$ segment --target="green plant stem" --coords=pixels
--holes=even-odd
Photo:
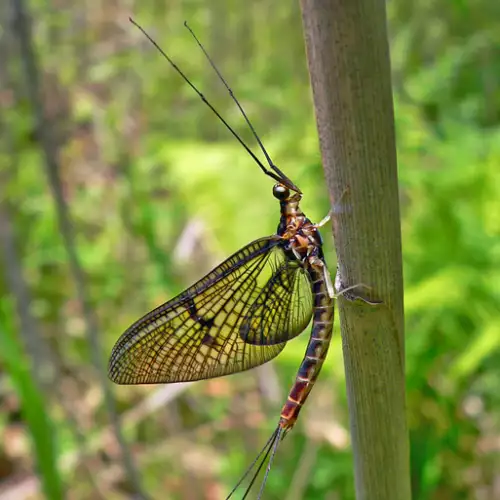
[[[347,389],[354,461],[357,500],[406,500],[410,498],[409,451],[405,411],[404,330],[401,242],[394,126],[389,55],[386,26],[385,4],[383,0],[301,0],[303,24],[323,162],[333,209],[333,229],[338,260],[338,275],[342,282],[342,288],[363,283],[370,288],[356,288],[353,293],[381,303],[376,305],[342,296],[339,301]]]

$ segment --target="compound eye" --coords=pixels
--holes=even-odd
[[[290,193],[289,189],[281,184],[276,184],[273,188],[273,194],[275,198],[282,201],[288,199],[290,195]]]

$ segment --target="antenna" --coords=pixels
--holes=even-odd
[[[184,25],[191,34],[202,51],[219,78],[226,88],[230,96],[237,106],[249,127],[266,159],[271,169],[275,171],[280,177],[286,179],[291,182],[287,177],[273,162],[248,117],[242,106],[234,94],[232,90],[203,46],[185,20]],[[296,186],[293,190],[297,190]]]
[[[167,54],[137,22],[133,18],[129,17],[129,21],[136,26],[169,63],[173,68],[196,93],[199,97],[211,110],[231,133],[253,159],[265,174],[297,193],[301,193],[300,189],[282,172],[273,164],[243,109],[211,60],[203,47],[187,24],[185,25],[197,42],[222,81],[228,90],[232,98],[236,103],[257,140],[271,168],[274,172],[266,168],[263,164],[236,132],[197,88],[187,77]]]

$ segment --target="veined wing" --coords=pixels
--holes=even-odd
[[[275,357],[284,347],[288,339],[299,334],[307,326],[302,317],[295,322],[289,319],[286,332],[278,331],[277,327],[268,324],[278,313],[266,314],[260,321],[253,318],[269,309],[285,308],[284,300],[298,300],[285,294],[274,293],[275,301],[268,304],[263,301],[270,282],[279,282],[276,272],[290,276],[294,273],[305,272],[295,262],[289,261],[280,245],[281,237],[273,236],[254,241],[230,257],[206,276],[175,298],[154,310],[135,323],[120,337],[111,354],[109,366],[109,377],[116,383],[127,384],[165,383],[191,381],[215,377],[246,370],[264,363]],[[245,341],[240,334],[243,324],[258,324],[259,335],[281,341],[265,345],[257,345]],[[251,327],[243,327],[249,337],[257,338]],[[253,307],[257,302],[260,307]]]
[[[276,269],[251,306],[240,328],[240,335],[245,342],[254,345],[273,345],[285,342],[294,337],[304,330],[310,322],[313,308],[310,276],[297,261],[286,261]]]

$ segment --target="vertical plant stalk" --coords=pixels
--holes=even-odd
[[[50,125],[44,111],[40,86],[40,73],[33,42],[27,8],[23,0],[12,0],[12,7],[14,19],[14,30],[18,36],[20,52],[29,100],[33,111],[37,136],[42,149],[46,172],[56,207],[59,227],[69,261],[70,272],[74,280],[78,299],[81,306],[93,363],[97,370],[104,397],[106,408],[118,443],[121,449],[127,479],[138,494],[142,497],[139,476],[129,449],[125,441],[117,414],[114,400],[102,360],[102,352],[99,340],[97,319],[88,297],[85,281],[85,276],[77,253],[73,229],[68,207],[63,195],[56,147]]]
[[[86,437],[80,427],[76,414],[59,382],[59,377],[62,371],[59,360],[41,333],[42,329],[37,319],[32,313],[32,301],[31,292],[23,274],[22,259],[16,239],[15,220],[17,206],[14,199],[10,199],[8,188],[19,168],[19,155],[15,147],[14,128],[9,121],[10,114],[5,106],[5,113],[0,116],[0,151],[5,152],[8,163],[0,163],[0,274],[2,263],[5,273],[7,288],[15,302],[19,328],[19,337],[23,344],[19,347],[20,357],[27,355],[28,365],[23,368],[21,359],[12,358],[10,376],[22,374],[15,383],[20,394],[21,405],[30,408],[25,413],[26,420],[34,414],[36,423],[30,431],[38,454],[42,449],[46,452],[52,448],[46,444],[51,440],[57,443],[59,439],[57,431],[52,425],[50,408],[54,395],[66,415],[66,423],[73,433],[88,481],[93,489],[92,493],[97,500],[103,498],[95,479],[95,460],[92,461],[92,471],[86,458],[91,456],[87,447]],[[18,57],[17,44],[11,42],[17,36],[10,30],[6,30],[0,44],[0,51],[4,56],[5,63],[0,71],[0,91],[8,92],[17,87],[17,80],[13,73]],[[54,479],[58,477],[50,469],[53,462],[57,468],[57,457],[52,458],[44,455],[40,458],[38,470],[41,482],[50,498],[57,498],[53,490],[57,489]],[[0,345],[5,349],[4,341],[9,337],[9,332],[4,331]],[[0,20],[10,19],[8,12],[0,12]],[[38,485],[38,481],[28,481],[36,491]],[[29,388],[23,381],[31,381],[33,388]],[[42,409],[35,407],[36,403],[45,405]],[[11,349],[16,350],[15,344],[11,343]],[[6,11],[10,10],[10,4],[6,4]],[[52,489],[49,495],[47,482]],[[2,337],[2,329],[0,325],[0,337]],[[29,396],[23,400],[22,395]],[[4,325],[6,331],[9,325]],[[52,450],[57,451],[57,445]],[[35,400],[30,399],[34,394]],[[27,373],[22,372],[27,368]],[[13,106],[19,106],[17,102]]]
[[[24,341],[24,349],[30,356],[25,356],[21,344],[9,325],[3,319],[0,310],[0,343],[1,347],[0,358],[10,377],[19,399],[24,419],[32,437],[33,454],[42,490],[49,499],[60,500],[64,498],[64,486],[57,460],[58,437],[47,408],[48,399],[44,397],[43,389],[47,388],[47,383],[52,376],[51,370],[47,370],[48,364],[44,356],[47,352],[43,343],[37,335],[35,321],[30,312],[29,292],[21,274],[21,269],[14,241],[14,233],[8,212],[4,206],[4,202],[0,197],[0,269],[2,264],[5,271],[6,281],[14,298],[19,320],[20,331],[18,336]]]
[[[405,410],[404,329],[401,242],[394,124],[389,54],[384,0],[301,0],[304,33],[323,163],[333,209],[333,230],[338,260],[338,275],[342,283],[342,288],[363,283],[370,288],[355,288],[353,294],[381,303],[373,305],[344,296],[338,299],[340,314],[350,422],[354,460],[356,496],[358,500],[406,500],[410,498],[409,449]]]

